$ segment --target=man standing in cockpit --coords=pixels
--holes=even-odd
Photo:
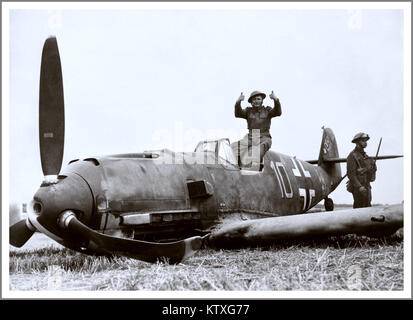
[[[259,91],[253,91],[247,101],[253,106],[242,109],[241,103],[245,98],[242,92],[235,104],[235,117],[247,119],[249,133],[241,140],[236,142],[231,145],[235,155],[238,156],[238,162],[241,167],[247,167],[261,170],[263,166],[263,158],[265,154],[270,148],[272,144],[272,138],[270,134],[271,119],[281,115],[281,105],[279,99],[275,96],[273,90],[269,96],[274,102],[274,107],[264,107],[263,104],[266,94]],[[247,155],[252,153],[252,157]]]

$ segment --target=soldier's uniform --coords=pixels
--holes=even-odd
[[[260,106],[262,107],[247,107],[246,109],[242,109],[240,100],[235,105],[235,117],[247,119],[249,133],[241,140],[233,143],[231,146],[235,155],[239,155],[240,165],[243,166],[247,166],[257,164],[261,164],[264,155],[270,148],[272,144],[272,138],[269,132],[272,118],[281,115],[281,105],[278,99],[274,100],[275,108]],[[264,99],[266,95],[258,91],[253,91],[248,101],[251,103],[252,98],[260,94]],[[256,154],[257,159],[253,159],[255,155],[254,151],[252,149],[254,146],[259,147],[259,155]]]
[[[353,194],[354,203],[352,208],[357,208],[370,207],[372,198],[370,181],[371,182],[375,181],[377,167],[374,160],[369,157],[365,152],[363,148],[357,145],[353,151],[347,156],[347,173],[349,180],[348,190]],[[369,139],[368,135],[364,133],[359,133],[353,138],[352,142],[355,143],[360,139]],[[366,189],[364,192],[359,190],[362,185]]]

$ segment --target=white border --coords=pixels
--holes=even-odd
[[[404,103],[404,165],[404,225],[410,227],[404,228],[404,289],[406,292],[410,292],[410,298],[412,297],[411,286],[411,270],[412,266],[411,247],[411,228],[412,224],[411,217],[411,166],[412,162],[411,155],[411,86],[411,2],[404,10],[404,64],[404,95],[403,99]]]
[[[9,214],[2,214],[2,221],[3,228],[2,237],[3,244],[2,257],[2,298],[85,298],[100,299],[104,298],[119,299],[131,298],[158,299],[226,299],[235,298],[258,299],[325,298],[333,299],[354,298],[411,298],[411,218],[410,214],[411,210],[411,152],[410,139],[405,139],[411,136],[411,90],[411,67],[410,63],[411,55],[411,3],[401,2],[344,2],[332,3],[316,2],[310,3],[306,2],[284,3],[252,2],[189,3],[185,2],[131,3],[117,3],[113,2],[95,3],[88,2],[82,3],[32,2],[20,2],[16,3],[2,2],[2,26],[3,68],[2,78],[3,82],[2,113],[2,144],[3,148],[2,169],[3,174],[2,185],[3,197],[2,212],[8,212],[9,195],[9,92],[9,14],[11,9],[75,9],[88,10],[97,9],[101,10],[120,9],[165,10],[193,10],[214,9],[219,10],[286,9],[400,9],[404,11],[404,113],[404,173],[405,225],[410,227],[404,229],[405,240],[404,253],[404,290],[392,292],[374,291],[258,291],[251,292],[237,291],[140,291],[136,292],[122,291],[101,292],[97,291],[36,291],[35,295],[31,292],[9,291],[9,252],[8,248],[9,230],[4,227],[9,225]]]
[[[10,139],[9,118],[10,120],[9,105],[9,97],[10,91],[9,82],[10,70],[9,63],[10,59],[9,52],[9,10],[5,9],[3,5],[2,12],[2,212],[2,262],[2,297],[4,296],[9,288],[9,228],[5,226],[9,226],[9,214],[3,214],[9,211],[9,201],[10,197],[9,192],[10,181],[9,170],[10,166],[9,161]]]
[[[7,291],[7,298],[22,299],[20,298],[51,299],[61,298],[74,299],[150,299],[156,300],[165,299],[212,299],[216,300],[223,299],[300,299],[341,299],[345,298],[350,299],[391,299],[410,298],[404,292],[394,291],[345,291],[341,290],[339,291],[109,291],[15,291]],[[165,301],[166,305],[170,301]]]
[[[168,10],[173,9],[178,10],[202,10],[206,9],[227,10],[276,9],[304,9],[308,10],[315,9],[388,9],[407,9],[409,4],[405,2],[388,2],[61,2],[3,2],[3,10],[18,9],[71,9],[94,10],[129,9],[152,10]]]

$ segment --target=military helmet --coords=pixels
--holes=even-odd
[[[352,143],[356,143],[359,140],[364,140],[366,141],[370,139],[369,135],[365,133],[361,132],[359,133],[357,133],[352,140]]]
[[[266,94],[259,91],[253,91],[250,96],[248,100],[249,103],[251,103],[252,98],[258,95],[262,96],[262,99],[265,99],[266,95]]]

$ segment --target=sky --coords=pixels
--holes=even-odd
[[[51,34],[57,37],[62,65],[65,106],[65,147],[63,167],[72,159],[167,148],[177,151],[192,151],[199,140],[227,137],[233,142],[243,137],[247,127],[245,119],[234,118],[234,103],[242,91],[247,99],[252,91],[259,90],[268,94],[263,104],[273,106],[268,96],[272,89],[282,104],[282,116],[272,119],[271,134],[273,138],[272,150],[306,160],[318,159],[323,126],[330,127],[336,135],[340,156],[345,158],[354,147],[351,141],[356,132],[367,132],[370,136],[366,152],[373,157],[382,136],[381,155],[405,154],[410,143],[410,119],[405,121],[403,81],[404,35],[402,10],[364,10],[342,9],[328,10],[240,9],[231,5],[229,9],[96,10],[38,9],[11,10],[9,17],[9,86],[9,113],[9,126],[10,202],[29,202],[42,181],[38,135],[38,104],[40,63],[43,43]],[[377,161],[378,172],[372,185],[373,203],[398,203],[404,200],[404,164],[409,158]],[[352,203],[352,197],[343,183],[329,196],[337,203]]]

